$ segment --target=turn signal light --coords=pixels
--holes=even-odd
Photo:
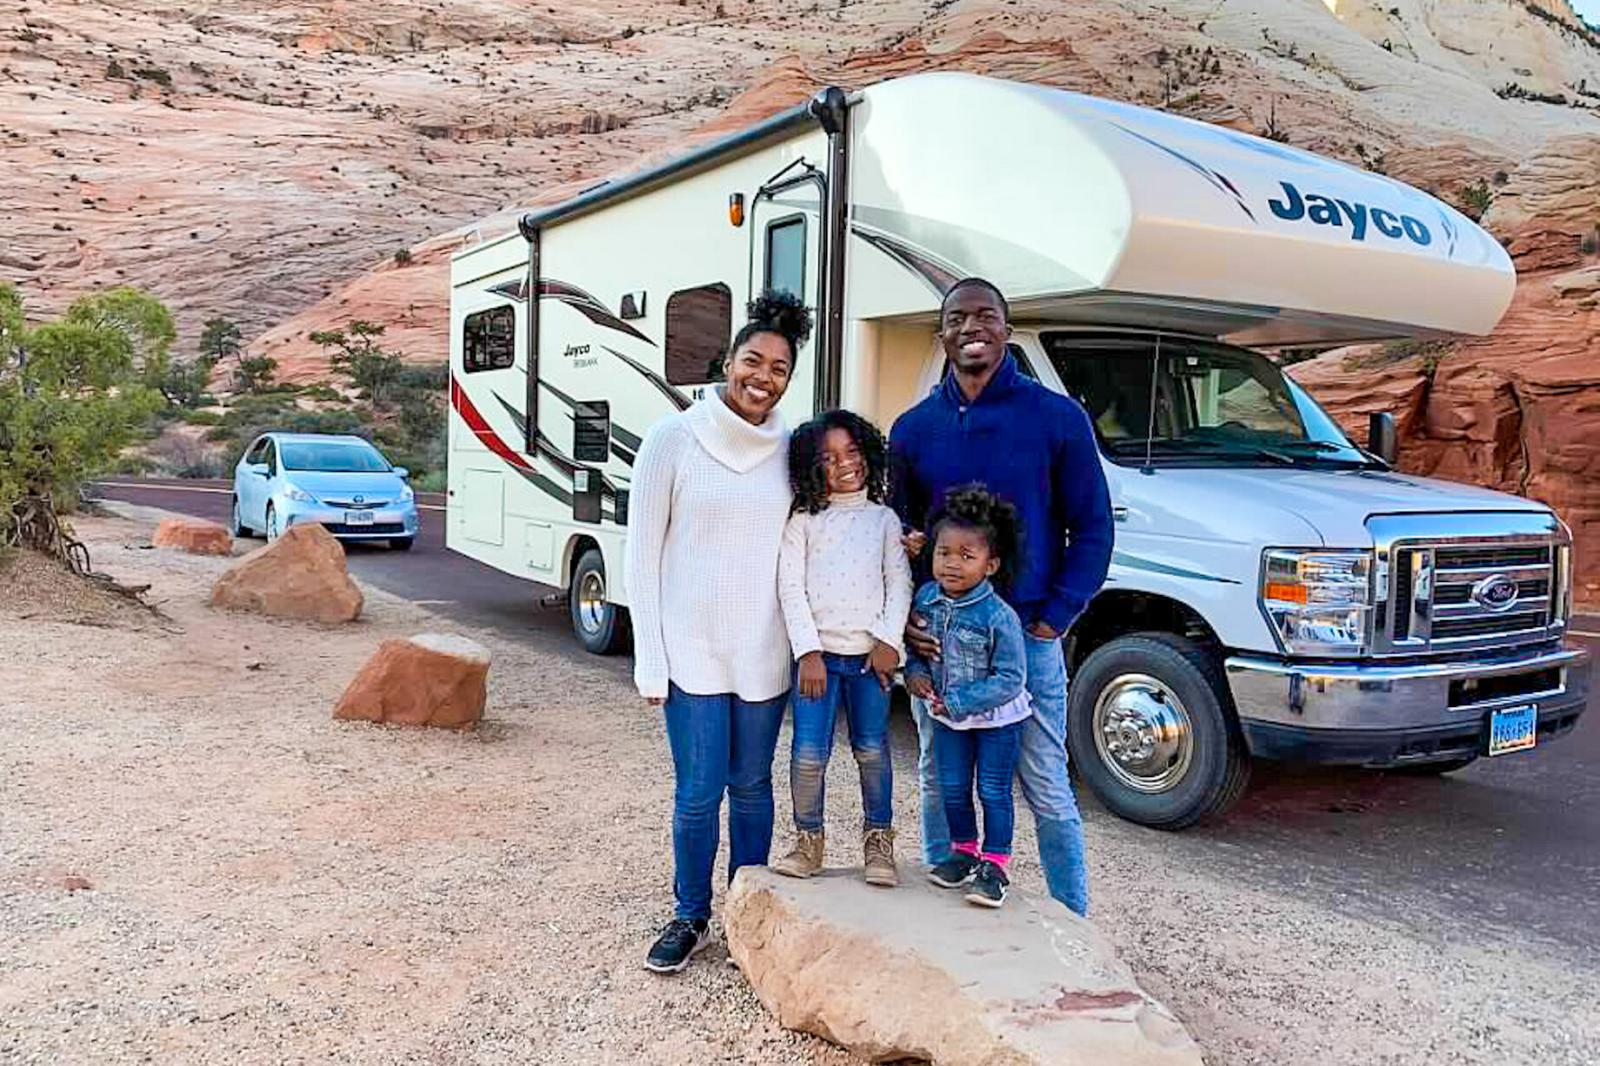
[[[1295,583],[1285,583],[1269,582],[1265,587],[1265,598],[1270,601],[1292,603],[1304,605],[1308,603],[1308,590],[1306,585]]]
[[[745,215],[745,202],[743,193],[736,193],[729,196],[728,215],[731,225],[735,227],[742,226]]]

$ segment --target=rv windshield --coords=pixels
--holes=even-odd
[[[1103,449],[1115,460],[1142,462],[1148,451],[1153,463],[1177,465],[1381,465],[1353,445],[1315,401],[1265,357],[1250,351],[1183,337],[1162,337],[1158,356],[1154,335],[1047,332],[1040,339],[1066,389],[1081,401],[1093,420]]]

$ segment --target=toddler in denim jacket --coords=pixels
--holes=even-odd
[[[943,802],[952,837],[952,857],[930,870],[929,879],[944,888],[970,887],[965,899],[980,906],[999,907],[1006,896],[1014,821],[1012,781],[1020,751],[1022,722],[1033,713],[1025,687],[1026,654],[1021,620],[996,592],[991,579],[1005,580],[1018,555],[1019,530],[1015,509],[977,485],[951,491],[933,529],[932,580],[919,589],[913,607],[941,648],[936,662],[909,653],[905,672],[908,691],[929,703],[934,732],[933,746]],[[973,796],[974,783],[984,812],[983,838],[980,846]]]

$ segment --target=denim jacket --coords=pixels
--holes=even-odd
[[[940,642],[940,660],[934,664],[908,650],[906,675],[928,677],[954,721],[995,713],[1019,697],[1025,689],[1026,650],[1020,618],[986,580],[958,599],[952,599],[930,580],[918,590],[911,613],[925,620],[931,636]]]

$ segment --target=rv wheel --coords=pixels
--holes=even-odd
[[[570,614],[574,630],[588,652],[603,655],[618,654],[626,649],[630,640],[629,625],[626,610],[608,601],[604,560],[599,549],[591,548],[583,553],[574,569],[568,595]]]
[[[1149,632],[1120,637],[1096,649],[1073,673],[1069,694],[1067,741],[1081,778],[1106,806],[1126,820],[1161,829],[1182,829],[1227,810],[1239,797],[1249,777],[1249,757],[1229,710],[1229,693],[1216,659],[1193,641],[1169,633]]]

